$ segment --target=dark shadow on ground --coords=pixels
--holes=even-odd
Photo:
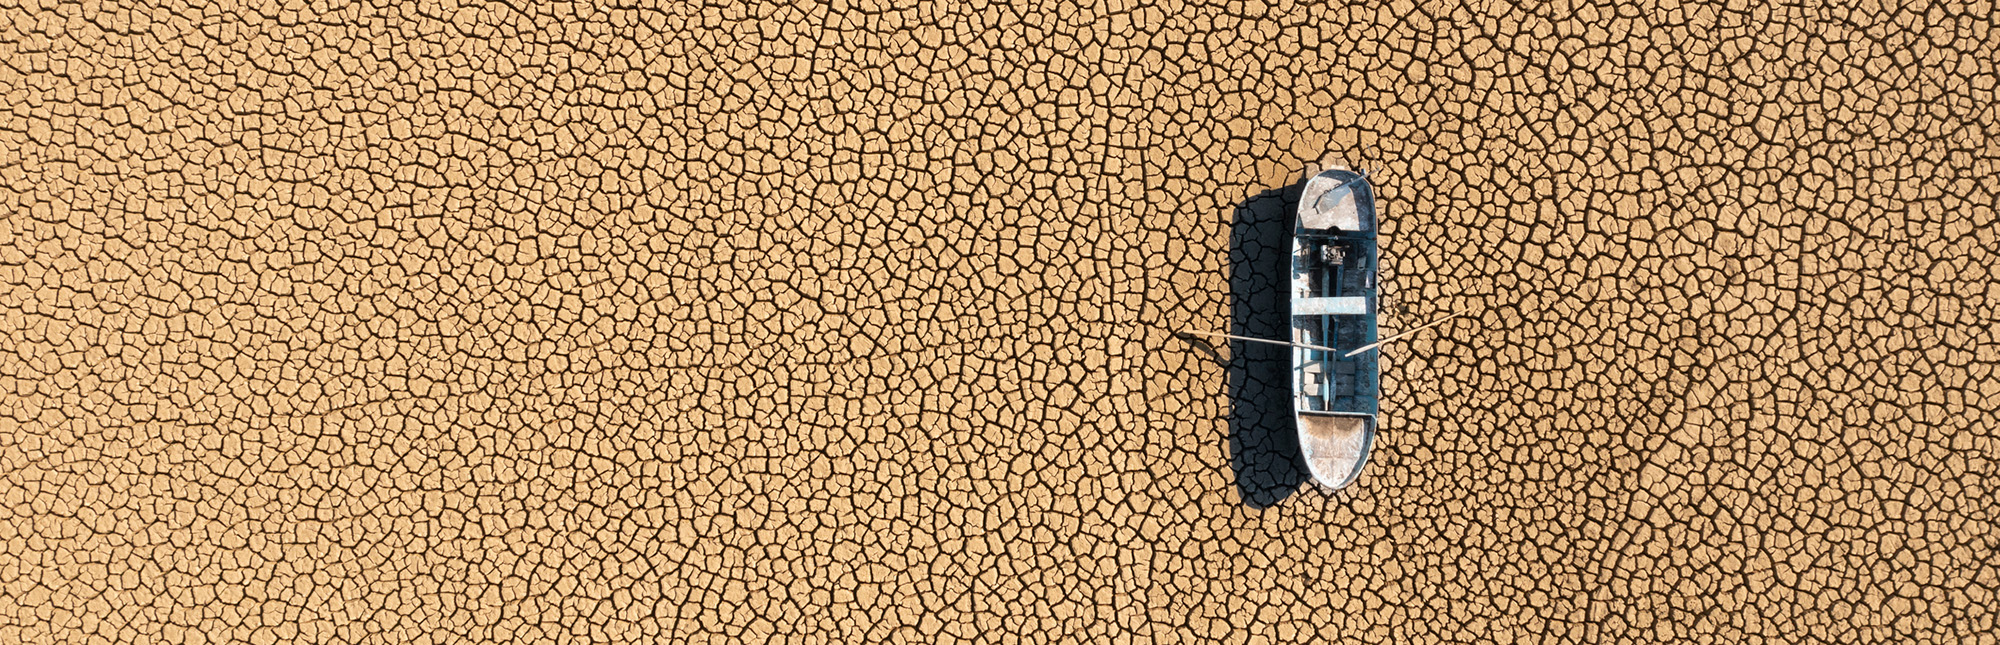
[[[1288,351],[1281,346],[1232,341],[1234,359],[1227,366],[1232,408],[1229,421],[1229,454],[1239,494],[1246,505],[1259,509],[1275,505],[1295,492],[1309,478],[1291,413]],[[1288,301],[1283,297],[1290,267],[1288,257],[1292,214],[1304,181],[1252,195],[1236,206],[1232,235],[1231,271],[1232,333],[1244,336],[1286,340],[1289,336]]]

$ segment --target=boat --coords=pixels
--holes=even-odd
[[[1293,407],[1302,452],[1313,479],[1334,491],[1355,483],[1368,459],[1377,430],[1379,379],[1377,340],[1377,214],[1373,190],[1364,172],[1334,167],[1310,177],[1302,191],[1292,238],[1289,310],[1292,332],[1291,342]]]

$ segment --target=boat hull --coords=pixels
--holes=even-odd
[[[1377,340],[1377,216],[1373,191],[1364,175],[1337,167],[1310,178],[1301,196],[1291,249],[1292,277],[1289,304],[1293,343],[1335,348],[1336,352],[1296,347],[1292,349],[1292,399],[1301,448],[1314,480],[1334,490],[1352,484],[1363,470],[1375,439],[1379,401],[1379,363],[1375,349],[1345,357],[1346,351],[1371,344]]]

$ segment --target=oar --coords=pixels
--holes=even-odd
[[[1419,327],[1384,338],[1373,343],[1348,352],[1342,357],[1351,357],[1369,350],[1377,348],[1384,344],[1442,324],[1464,314],[1464,310],[1458,310],[1445,317]]]
[[[1328,347],[1268,339],[1249,337],[1210,332],[1201,332],[1184,329],[1181,333],[1192,335],[1228,338],[1232,339],[1307,349],[1331,352],[1337,352],[1337,349]]]

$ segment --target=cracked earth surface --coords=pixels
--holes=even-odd
[[[131,5],[0,2],[0,204],[0,642],[978,641],[1041,640],[1461,642],[1568,641],[1993,642],[1996,571],[1996,183],[1995,21],[1992,3],[1783,7],[1657,2],[1543,6],[1045,3],[697,5],[302,1]],[[1385,216],[1385,332],[1464,306],[1472,317],[1385,351],[1384,431],[1361,482],[1332,495],[1304,482],[1284,405],[1279,352],[1189,342],[1171,328],[1277,335],[1279,247],[1301,172],[1329,158],[1376,169]]]

